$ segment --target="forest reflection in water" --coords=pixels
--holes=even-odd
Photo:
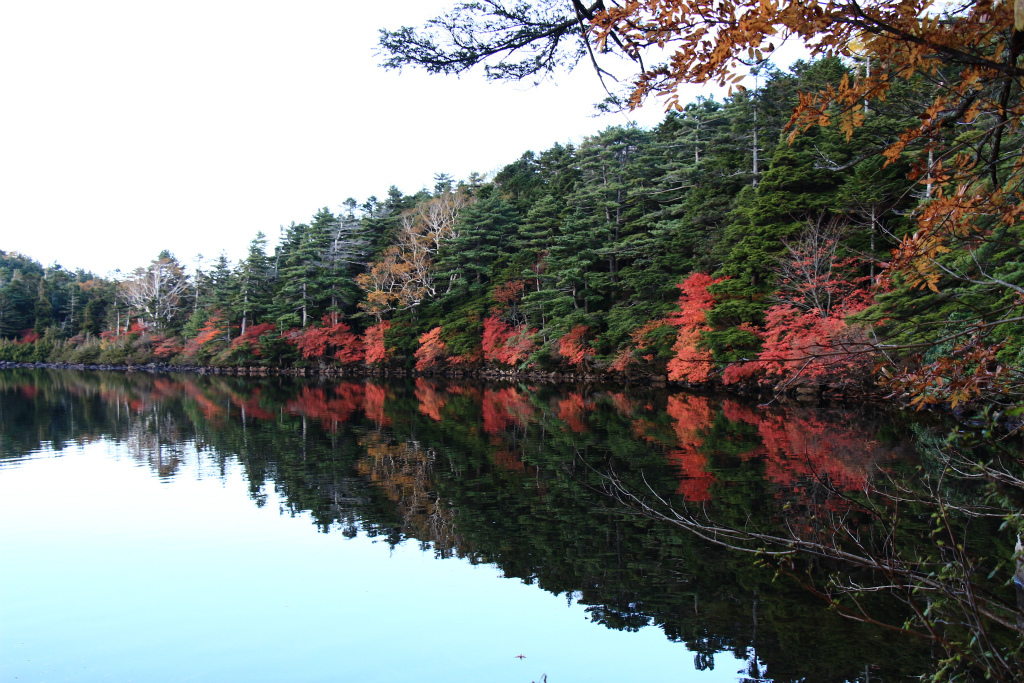
[[[321,532],[376,538],[394,545],[413,540],[439,556],[496,565],[504,574],[586,606],[592,621],[617,630],[656,627],[694,652],[696,669],[713,668],[716,654],[729,653],[746,662],[740,680],[812,681],[901,680],[929,669],[928,645],[839,617],[818,598],[753,559],[704,542],[685,531],[633,513],[605,493],[607,472],[680,506],[698,506],[737,523],[813,530],[822,511],[840,511],[875,478],[917,464],[913,443],[933,437],[931,427],[862,406],[822,408],[779,406],[766,409],[738,399],[653,390],[436,382],[330,381],[7,369],[0,373],[0,455],[8,464],[38,451],[103,440],[118,443],[158,476],[172,480],[191,448],[214,463],[240,465],[255,504],[264,505],[271,485],[289,513],[308,512]],[[874,608],[891,622],[901,620],[900,605],[881,602]]]

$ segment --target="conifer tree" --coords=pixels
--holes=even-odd
[[[304,328],[319,310],[323,294],[323,271],[321,258],[327,247],[329,236],[322,221],[315,227],[305,224],[292,223],[286,232],[282,249],[280,273],[280,286],[277,291],[274,302],[274,312],[279,328],[298,327]]]
[[[271,268],[266,252],[267,239],[263,232],[258,232],[256,236],[250,243],[247,256],[237,266],[235,277],[237,286],[234,292],[235,297],[231,307],[240,315],[240,335],[244,335],[247,329],[265,314],[270,303],[270,284]]]
[[[506,201],[488,186],[478,193],[478,201],[462,210],[459,215],[454,235],[445,242],[438,255],[437,265],[440,279],[448,278],[452,283],[460,280],[469,285],[484,286],[492,277],[497,265],[509,251],[511,237],[515,232],[517,215],[514,206]]]

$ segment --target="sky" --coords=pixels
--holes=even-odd
[[[632,120],[648,128],[663,118],[663,105],[654,101],[630,117],[617,113],[596,118],[593,105],[605,97],[597,78],[586,65],[539,86],[486,82],[481,75],[442,77],[411,69],[383,71],[376,50],[378,29],[420,24],[453,4],[445,0],[393,0],[383,5],[353,0],[295,0],[288,2],[205,0],[168,3],[46,0],[0,3],[0,250],[20,252],[43,263],[107,273],[144,266],[166,248],[188,265],[200,254],[209,261],[224,251],[232,259],[241,258],[258,230],[275,240],[282,225],[306,221],[322,206],[336,211],[346,198],[384,197],[392,184],[407,194],[432,185],[436,172],[463,179],[473,172],[492,174],[528,150],[541,151]],[[684,101],[713,91],[694,87]]]

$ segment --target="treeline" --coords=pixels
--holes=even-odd
[[[79,334],[98,335],[109,326],[108,316],[117,298],[117,284],[81,269],[72,272],[57,265],[45,267],[29,257],[0,250],[0,339],[35,339],[48,332],[53,339],[63,339]]]
[[[991,226],[997,238],[942,254],[949,275],[921,290],[920,282],[897,273],[877,284],[893,250],[913,227],[912,214],[930,201],[942,164],[920,163],[938,150],[962,145],[989,123],[978,116],[907,142],[900,154],[882,155],[910,125],[934,86],[925,77],[894,84],[887,101],[864,106],[862,127],[831,125],[825,109],[817,124],[795,136],[786,126],[801,92],[815,92],[859,76],[869,64],[827,59],[762,73],[757,87],[717,100],[703,98],[669,114],[655,130],[614,126],[574,144],[526,154],[488,179],[475,175],[461,183],[439,173],[433,189],[405,196],[393,186],[385,199],[347,200],[337,213],[321,208],[310,221],[285,227],[272,255],[260,233],[241,262],[220,261],[191,275],[168,253],[116,283],[48,268],[16,255],[5,255],[0,281],[0,359],[110,363],[155,361],[193,365],[336,365],[401,367],[426,372],[484,367],[655,376],[698,384],[706,381],[862,385],[870,380],[881,338],[911,350],[924,343],[935,357],[954,347],[940,341],[968,327],[981,311],[1013,308],[1021,281],[1019,224]],[[1006,340],[993,361],[1019,366],[1021,323],[1009,322],[989,331]],[[1022,145],[1019,132],[1007,129],[1001,144],[1008,157]],[[986,277],[972,281],[968,271],[976,266]],[[889,348],[891,362],[910,351]]]

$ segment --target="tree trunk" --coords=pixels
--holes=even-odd
[[[301,325],[303,329],[305,328],[307,321],[306,291],[307,291],[306,285],[307,284],[303,283],[302,288],[302,302],[301,306],[302,316],[302,323]]]
[[[248,302],[247,291],[243,298],[243,307],[241,323],[240,335],[244,335],[246,330],[247,324]]]

